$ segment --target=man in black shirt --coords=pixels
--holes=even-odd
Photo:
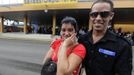
[[[112,32],[113,31],[108,30],[109,21],[112,20],[112,19],[114,15],[113,9],[113,5],[112,1],[108,0],[96,0],[98,1],[94,2],[91,8],[90,17],[90,21],[92,25],[92,30],[83,36],[80,37],[79,42],[84,44],[87,50],[87,54],[85,59],[83,63],[83,67],[84,66],[86,70],[86,74],[89,75],[131,75],[132,69],[132,48],[128,41],[123,38],[119,36]]]

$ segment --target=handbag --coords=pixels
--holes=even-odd
[[[57,64],[53,61],[52,60],[50,57],[48,60],[47,58],[47,60],[44,64],[41,70],[41,75],[56,75],[57,68]]]
[[[52,61],[51,57],[50,59],[49,57],[44,64],[41,70],[41,75],[56,75],[57,70],[57,66],[56,62]],[[71,49],[73,49],[79,44],[77,44]]]

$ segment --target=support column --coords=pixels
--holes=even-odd
[[[53,37],[54,36],[56,32],[56,15],[53,15],[53,23],[52,32]]]
[[[27,21],[28,23],[27,15],[25,15],[24,18],[24,27],[23,31],[24,29],[24,34],[28,33],[27,32]]]
[[[0,33],[3,33],[4,31],[4,18],[2,17],[0,17]]]

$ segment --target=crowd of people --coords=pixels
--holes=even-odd
[[[113,31],[116,33],[120,36],[125,38],[130,42],[133,47],[134,43],[134,32],[123,32],[121,28],[118,29]]]

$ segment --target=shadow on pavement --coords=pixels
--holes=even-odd
[[[26,62],[17,60],[13,60],[9,59],[0,58],[1,62],[0,60],[0,63],[7,66],[13,67],[17,69],[20,69],[34,72],[40,73],[42,66],[41,64],[32,63],[30,62]],[[0,73],[0,75],[1,75],[1,74]]]

